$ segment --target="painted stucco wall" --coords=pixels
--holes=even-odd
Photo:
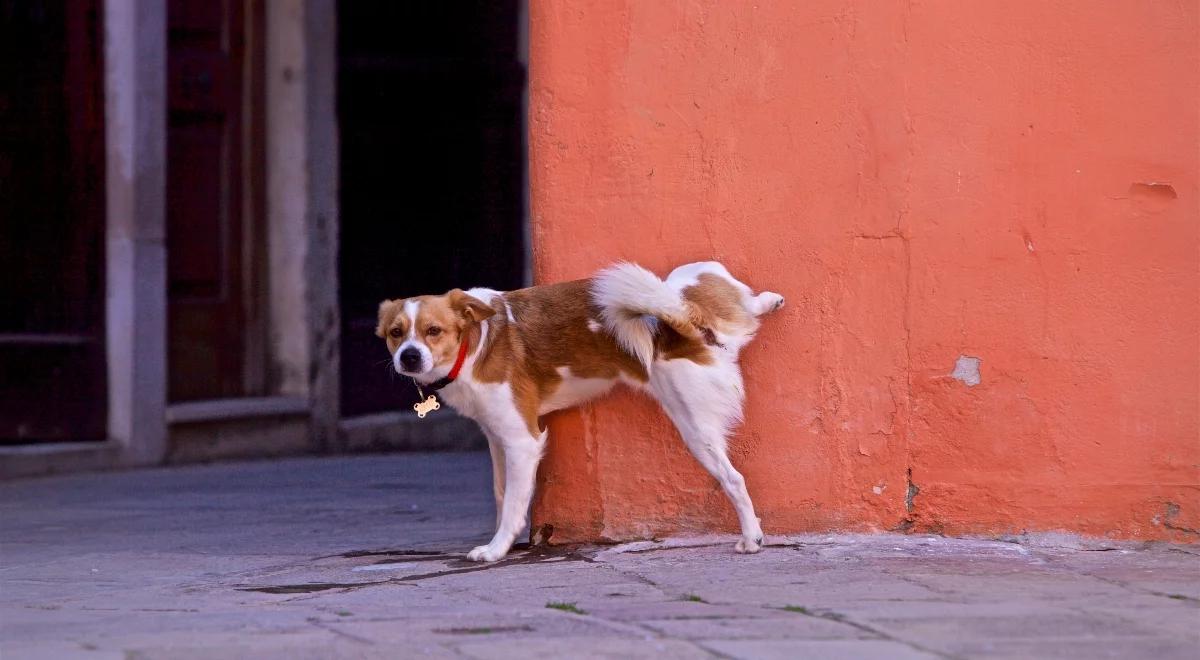
[[[1026,0],[1013,3],[956,1],[672,2],[531,0],[530,147],[535,278],[538,283],[581,277],[616,259],[633,259],[662,274],[684,262],[717,258],[754,288],[780,291],[789,301],[742,356],[748,385],[747,422],[731,441],[733,463],[743,471],[766,532],[901,529],[987,535],[1039,530],[1190,541],[1200,538],[1200,239],[1200,24],[1196,2]],[[553,526],[552,540],[623,539],[706,529],[735,530],[737,520],[716,483],[695,464],[653,402],[624,392],[584,409],[555,415],[534,509],[534,527]]]

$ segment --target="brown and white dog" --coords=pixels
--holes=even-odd
[[[524,526],[534,487],[535,471],[547,442],[538,417],[600,396],[619,382],[645,392],[659,401],[694,456],[720,483],[736,509],[743,534],[735,549],[742,553],[759,552],[764,538],[743,478],[727,458],[726,436],[741,421],[744,392],[737,354],[755,336],[760,316],[783,306],[783,296],[770,292],[755,294],[716,261],[679,266],[664,281],[646,269],[622,262],[587,279],[504,292],[487,289],[453,290],[444,295],[387,300],[380,304],[377,334],[385,339],[396,371],[411,377],[427,389],[437,388],[445,401],[480,425],[490,444],[498,525],[491,543],[472,549],[469,560],[494,561],[504,557]]]

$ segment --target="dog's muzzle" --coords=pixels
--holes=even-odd
[[[402,350],[399,356],[399,364],[405,372],[413,373],[418,372],[422,365],[423,361],[423,357],[420,351],[413,347],[409,347]]]

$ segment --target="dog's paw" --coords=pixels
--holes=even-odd
[[[490,545],[484,545],[473,548],[467,555],[467,559],[471,561],[482,562],[494,562],[504,557],[506,553],[493,550]]]
[[[760,536],[755,539],[752,539],[744,537],[739,540],[735,546],[735,551],[740,554],[754,554],[760,552],[762,548],[763,537]]]
[[[784,297],[777,293],[767,291],[759,294],[756,298],[758,305],[758,314],[761,315],[773,312],[783,307],[785,303]]]

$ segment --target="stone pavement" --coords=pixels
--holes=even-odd
[[[493,512],[486,453],[309,458],[44,478],[0,484],[0,658],[33,658],[560,658],[916,658],[949,657],[1194,658],[1200,641],[1200,547],[1096,542],[1048,535],[1014,542],[892,535],[818,535],[767,539],[772,544],[756,557],[733,554],[734,537],[608,547],[521,551],[492,566],[464,562],[465,551],[487,538]]]

